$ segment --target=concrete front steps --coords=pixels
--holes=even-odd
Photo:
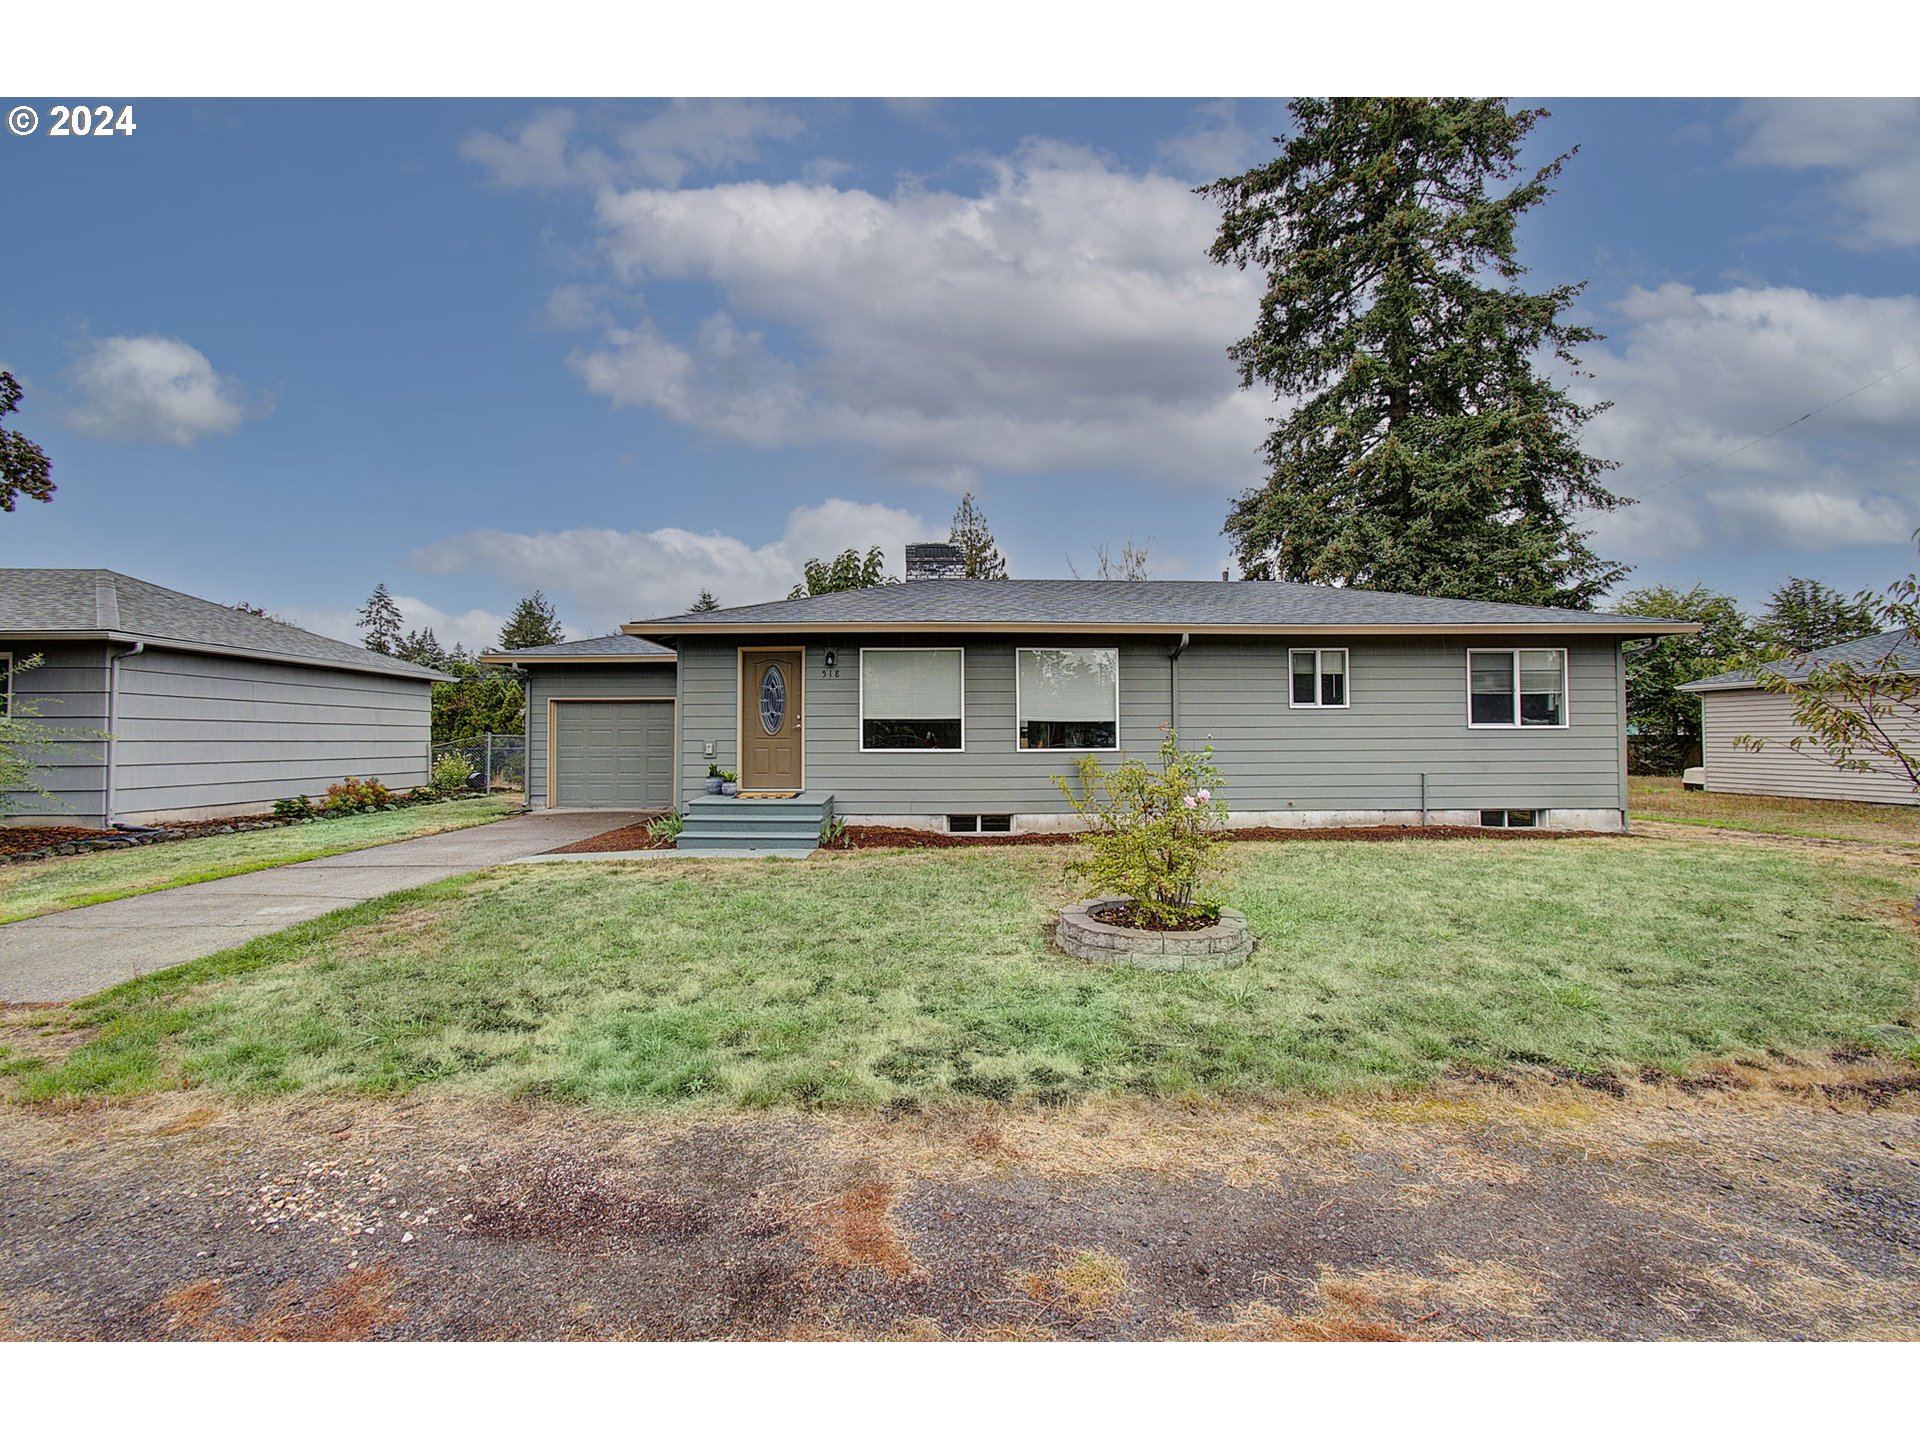
[[[682,852],[807,855],[817,848],[822,827],[833,814],[833,795],[805,790],[791,799],[733,798],[700,794],[686,806],[683,829],[675,847]]]

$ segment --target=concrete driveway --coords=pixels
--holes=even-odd
[[[64,1002],[148,973],[191,961],[308,919],[376,897],[525,857],[636,822],[639,813],[620,811],[535,812],[479,826],[0,925],[0,1003]]]

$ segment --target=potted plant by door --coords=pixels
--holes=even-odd
[[[726,796],[737,797],[739,793],[738,777],[736,772],[728,770],[721,772],[721,793]]]
[[[706,794],[713,795],[721,794],[724,781],[724,774],[716,764],[710,764],[705,783]]]

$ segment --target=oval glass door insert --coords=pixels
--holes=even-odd
[[[779,667],[771,665],[765,672],[760,689],[759,700],[760,717],[765,731],[771,737],[779,732],[784,721],[786,706],[786,688],[783,675]]]

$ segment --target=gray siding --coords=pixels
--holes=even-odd
[[[14,697],[35,704],[41,713],[38,723],[50,728],[103,732],[106,727],[106,646],[45,644],[0,637],[0,651],[10,651],[16,663],[35,653],[43,657],[43,665],[13,674]],[[32,779],[57,797],[52,801],[26,793],[16,798],[13,819],[42,818],[54,823],[100,826],[103,822],[104,740],[63,745],[57,750],[42,751]]]
[[[1906,776],[1883,761],[1868,772],[1840,770],[1814,744],[1795,751],[1790,742],[1806,733],[1792,721],[1792,697],[1751,689],[1701,693],[1703,720],[1703,752],[1707,791],[1912,805],[1920,802]],[[1743,735],[1765,740],[1759,753],[1737,747],[1733,741]],[[1920,735],[1909,725],[1898,737],[1904,746],[1920,747]]]
[[[569,666],[545,664],[525,667],[528,678],[527,736],[528,744],[528,801],[535,809],[549,805],[547,778],[548,750],[548,702],[554,698],[571,699],[651,697],[674,697],[676,686],[674,663],[623,664],[598,663]],[[702,778],[706,772],[704,762],[699,769]]]
[[[150,648],[120,661],[115,801],[119,818],[135,820],[198,811],[239,811],[295,794],[317,795],[347,775],[378,778],[396,789],[423,784],[428,777],[430,685],[409,679]]]
[[[1427,773],[1429,809],[1497,807],[1623,809],[1619,648],[1612,639],[1526,637],[1509,643],[1569,649],[1569,725],[1566,729],[1470,730],[1466,716],[1466,651],[1509,644],[1498,637],[1316,638],[1301,643],[1350,650],[1350,707],[1291,710],[1287,703],[1287,639],[1196,638],[1179,662],[1181,736],[1192,744],[1212,739],[1235,812],[1418,808],[1421,773]],[[990,636],[929,638],[835,636],[807,644],[805,717],[807,787],[834,794],[837,811],[847,814],[1060,813],[1068,807],[1048,777],[1070,771],[1072,751],[1020,751],[1016,743],[1014,650],[1029,641]],[[966,652],[965,753],[860,752],[858,738],[860,647],[915,644],[962,645]],[[753,637],[684,638],[680,647],[682,790],[696,791],[707,767],[706,742],[723,768],[736,768],[737,647]],[[1108,639],[1075,636],[1059,640],[1064,645],[1114,645],[1120,650],[1121,746],[1149,754],[1158,742],[1157,726],[1171,717],[1172,670],[1166,638]],[[837,675],[822,673],[828,644],[838,653]]]

